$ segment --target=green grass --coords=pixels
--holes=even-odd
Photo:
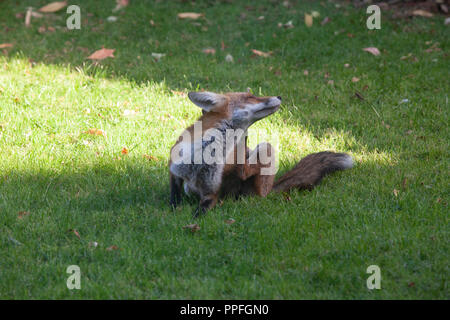
[[[381,30],[366,30],[366,12],[328,2],[290,2],[294,5],[288,9],[276,1],[256,1],[250,9],[243,2],[209,1],[134,1],[117,15],[118,22],[106,22],[115,1],[81,1],[82,30],[65,31],[65,10],[41,19],[33,18],[29,29],[14,15],[32,4],[36,9],[48,1],[0,1],[0,43],[15,43],[0,54],[0,299],[95,299],[99,298],[194,299],[414,299],[419,298],[448,299],[449,232],[448,217],[449,186],[448,77],[448,28],[441,17],[393,20],[383,11]],[[313,192],[291,192],[290,199],[281,195],[225,201],[198,221],[191,218],[196,203],[186,201],[175,213],[169,209],[168,151],[181,131],[201,113],[186,97],[171,92],[204,89],[215,91],[245,91],[249,86],[255,94],[283,96],[282,110],[254,126],[278,137],[281,174],[306,154],[324,150],[348,151],[357,161],[354,169],[328,177]],[[381,268],[381,290],[366,289],[367,267],[374,264]],[[82,290],[67,290],[68,265],[80,265]],[[103,46],[116,49],[115,56],[95,65],[85,57]],[[191,21],[176,19],[177,12],[204,12],[207,18]],[[315,10],[321,13],[310,29],[304,25],[303,14]],[[251,49],[274,52],[270,58],[252,57]],[[201,229],[195,234],[181,228],[196,221]],[[378,57],[361,50],[372,45],[381,49]],[[83,133],[92,128],[104,130],[106,137]],[[38,33],[39,26],[54,26],[55,32]],[[151,56],[152,52],[167,54],[157,63]],[[218,50],[214,56],[201,52],[208,46]],[[291,19],[294,25],[292,29],[277,28]],[[424,51],[438,41],[441,51]],[[225,62],[226,53],[234,56],[234,63]],[[326,15],[332,19],[327,25],[319,24]],[[138,111],[134,115],[124,116],[125,109]],[[223,221],[231,217],[237,221],[230,226]],[[19,220],[18,213],[23,211],[30,213]],[[123,147],[130,149],[127,155],[120,153]],[[357,90],[366,100],[354,97]],[[120,250],[105,250],[115,244]],[[416,58],[401,60],[410,53]],[[222,52],[221,41],[227,46]]]

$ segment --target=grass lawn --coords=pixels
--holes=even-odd
[[[243,1],[131,1],[129,6],[113,14],[115,1],[81,1],[81,30],[66,30],[66,10],[32,19],[28,29],[16,14],[48,3],[44,1],[0,1],[0,43],[13,43],[13,47],[0,50],[0,299],[318,299],[449,299],[449,235],[448,212],[449,190],[449,80],[449,32],[442,16],[396,21],[383,11],[381,30],[367,30],[365,10],[326,1],[290,1],[291,7],[282,6],[281,1],[255,1],[251,7]],[[225,201],[199,220],[192,219],[196,203],[187,201],[174,213],[169,207],[168,151],[182,130],[202,113],[184,94],[192,90],[244,91],[249,87],[256,94],[284,97],[280,111],[254,125],[278,141],[280,175],[309,153],[327,150],[349,152],[356,161],[354,169],[329,176],[313,191]],[[69,290],[66,285],[68,265],[78,265],[81,270],[81,290]],[[377,264],[381,271],[381,290],[368,290],[366,268]],[[95,63],[85,58],[102,47],[116,49],[114,57]],[[179,12],[201,12],[206,16],[197,20],[176,19]],[[303,13],[320,12],[311,28],[305,26]],[[194,233],[182,228],[189,223],[198,223],[201,229]],[[252,56],[252,49],[273,53],[268,58]],[[375,56],[361,49],[376,46],[382,54]],[[206,48],[215,48],[215,55],[201,52]],[[250,138],[252,147],[260,142],[255,135]],[[106,22],[110,14],[118,17],[117,22]],[[292,20],[293,28],[277,27]],[[166,54],[157,62],[152,53]],[[227,54],[232,54],[233,62],[224,61]],[[332,20],[321,26],[324,16]],[[90,129],[102,130],[92,135]],[[224,223],[232,217],[234,224]]]

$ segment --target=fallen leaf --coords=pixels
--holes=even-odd
[[[355,96],[361,100],[365,100],[365,98],[361,95],[363,94],[360,94],[357,90],[355,93]]]
[[[104,130],[92,128],[87,131],[86,131],[82,133],[86,133],[92,135],[97,135],[102,136],[106,138],[106,134]]]
[[[31,213],[27,211],[21,211],[19,212],[18,213],[18,219],[23,219],[24,217],[29,215]]]
[[[102,60],[109,57],[114,58],[113,52],[114,54],[115,49],[111,49],[103,48],[96,51],[88,57],[88,59],[95,60]]]
[[[313,16],[305,13],[304,19],[305,23],[305,24],[307,27],[311,27],[313,24]]]
[[[364,91],[365,91],[370,87],[367,85],[363,85],[365,86],[361,89]]]
[[[174,95],[178,95],[183,97],[187,95],[185,94],[187,93],[180,91],[171,90],[171,91]]]
[[[291,20],[289,21],[283,25],[284,28],[289,29],[294,28],[294,26]]]
[[[80,240],[80,235],[76,229],[70,229],[69,232],[71,232],[75,234],[75,236],[77,236]]]
[[[105,249],[108,251],[118,250],[120,248],[115,245],[113,245]]]
[[[412,13],[412,15],[416,16],[429,17],[433,17],[433,14],[427,11],[420,9],[416,10],[415,9]]]
[[[412,287],[416,285],[415,284],[414,282],[410,282],[409,284],[408,282],[408,287]]]
[[[351,81],[353,82],[357,82],[361,80],[357,77],[352,77]]]
[[[328,17],[326,17],[322,20],[321,25],[324,25],[331,21],[332,20]]]
[[[125,147],[123,147],[121,151],[121,154],[125,155],[129,153],[129,150]]]
[[[350,66],[351,65],[347,63],[345,64],[344,65],[345,68],[349,68]]]
[[[309,75],[309,71],[308,70],[304,70],[303,73],[306,77],[307,76]]]
[[[361,49],[372,54],[376,56],[380,55],[380,52],[378,48],[374,47],[369,47]]]
[[[56,12],[62,9],[67,6],[67,1],[56,1],[58,2],[53,2],[46,5],[40,8],[38,11],[45,13],[51,13]]]
[[[354,38],[355,37],[354,34],[350,33],[347,33],[347,36],[350,38]]]
[[[3,43],[1,44],[0,45],[0,49],[6,48],[13,47],[13,44],[9,43]]]
[[[165,54],[161,53],[152,53],[152,57],[155,58],[156,61],[158,62],[161,58],[165,56]]]
[[[398,197],[399,191],[396,189],[394,189],[393,192],[394,196],[397,197]]]
[[[203,53],[208,54],[215,55],[216,51],[214,48],[206,48],[202,50]]]
[[[332,85],[334,84],[334,80],[328,80],[327,84]]]
[[[180,13],[176,16],[181,19],[191,19],[195,20],[199,18],[204,16],[204,14],[203,13],[187,12],[183,12],[185,13]]]
[[[36,12],[32,11],[31,14],[32,17],[38,18],[42,18],[44,15],[38,12]]]
[[[116,0],[116,7],[111,11],[115,12],[127,6],[128,6],[129,2],[129,0]]]
[[[144,154],[143,157],[149,160],[156,161],[158,160],[156,157],[152,155]]]
[[[267,57],[271,56],[272,55],[272,51],[269,52],[265,52],[254,49],[252,49],[252,52],[258,56]]]
[[[187,229],[191,230],[192,234],[193,233],[197,231],[201,229],[200,228],[198,224],[190,224],[182,227],[184,228],[182,229]]]
[[[89,242],[88,246],[90,247],[94,247],[94,248],[98,246],[98,243],[94,241],[93,242]]]
[[[236,222],[234,219],[230,218],[230,219],[225,220],[225,224],[226,223],[230,225]]]

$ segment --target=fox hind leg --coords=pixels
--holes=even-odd
[[[275,149],[268,143],[261,143],[253,150],[249,152],[249,155],[245,162],[239,170],[239,176],[244,182],[246,193],[258,195],[264,197],[271,191],[274,182],[276,170],[275,163]]]

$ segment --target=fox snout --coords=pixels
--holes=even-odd
[[[251,116],[250,114],[251,119],[250,119],[252,123],[268,116],[272,114],[278,110],[281,104],[281,97],[271,97],[266,100],[266,101],[261,103],[248,105],[246,109],[250,110]]]

